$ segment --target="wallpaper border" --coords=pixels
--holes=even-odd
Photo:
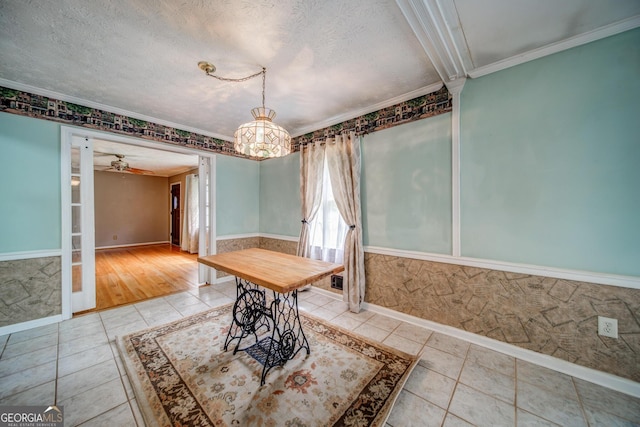
[[[4,112],[19,115],[52,121],[68,125],[83,127],[187,147],[220,154],[261,161],[265,159],[245,156],[236,152],[232,142],[186,130],[132,117],[82,105],[48,96],[0,85],[0,112]],[[445,85],[439,90],[323,128],[292,139],[292,152],[299,151],[300,146],[320,139],[324,140],[342,132],[353,131],[361,135],[445,113],[452,111],[452,98]]]

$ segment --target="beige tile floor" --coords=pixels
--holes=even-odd
[[[640,426],[640,400],[618,392],[454,338],[407,323],[367,311],[356,314],[348,312],[342,302],[312,291],[300,293],[300,308],[341,326],[410,353],[423,355],[403,389],[388,420],[387,426],[397,427],[418,426]],[[66,426],[144,426],[134,395],[114,343],[115,336],[173,320],[231,301],[235,296],[235,284],[228,283],[155,299],[123,307],[77,317],[67,321],[0,337],[0,405],[39,405],[55,403],[65,407]]]

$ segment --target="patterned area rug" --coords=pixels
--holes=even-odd
[[[311,346],[311,354],[302,351],[282,367],[273,368],[267,375],[265,384],[260,386],[261,365],[246,353],[221,350],[231,318],[231,304],[176,321],[118,338],[118,346],[146,423],[150,426],[327,426],[335,425],[356,426],[383,426],[400,391],[416,363],[417,358],[359,336],[301,312],[303,328]]]

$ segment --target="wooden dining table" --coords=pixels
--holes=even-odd
[[[225,340],[224,348],[226,352],[231,344],[235,342],[234,353],[244,351],[263,365],[261,384],[263,386],[267,374],[271,368],[283,365],[304,349],[310,355],[310,346],[302,328],[298,307],[298,290],[329,275],[339,273],[345,269],[342,265],[256,248],[247,249],[199,257],[197,262],[235,276],[236,286],[236,300],[233,307],[231,324]],[[266,290],[273,291],[268,297]]]

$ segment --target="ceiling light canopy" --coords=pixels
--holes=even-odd
[[[275,111],[265,107],[265,92],[266,68],[262,67],[262,71],[246,77],[237,79],[231,79],[213,75],[216,69],[214,65],[203,61],[197,64],[207,75],[223,81],[240,82],[262,75],[262,107],[257,107],[250,110],[255,120],[240,125],[234,134],[234,147],[237,152],[252,157],[268,158],[285,156],[291,152],[291,138],[288,132],[283,128],[272,121],[276,115]]]

